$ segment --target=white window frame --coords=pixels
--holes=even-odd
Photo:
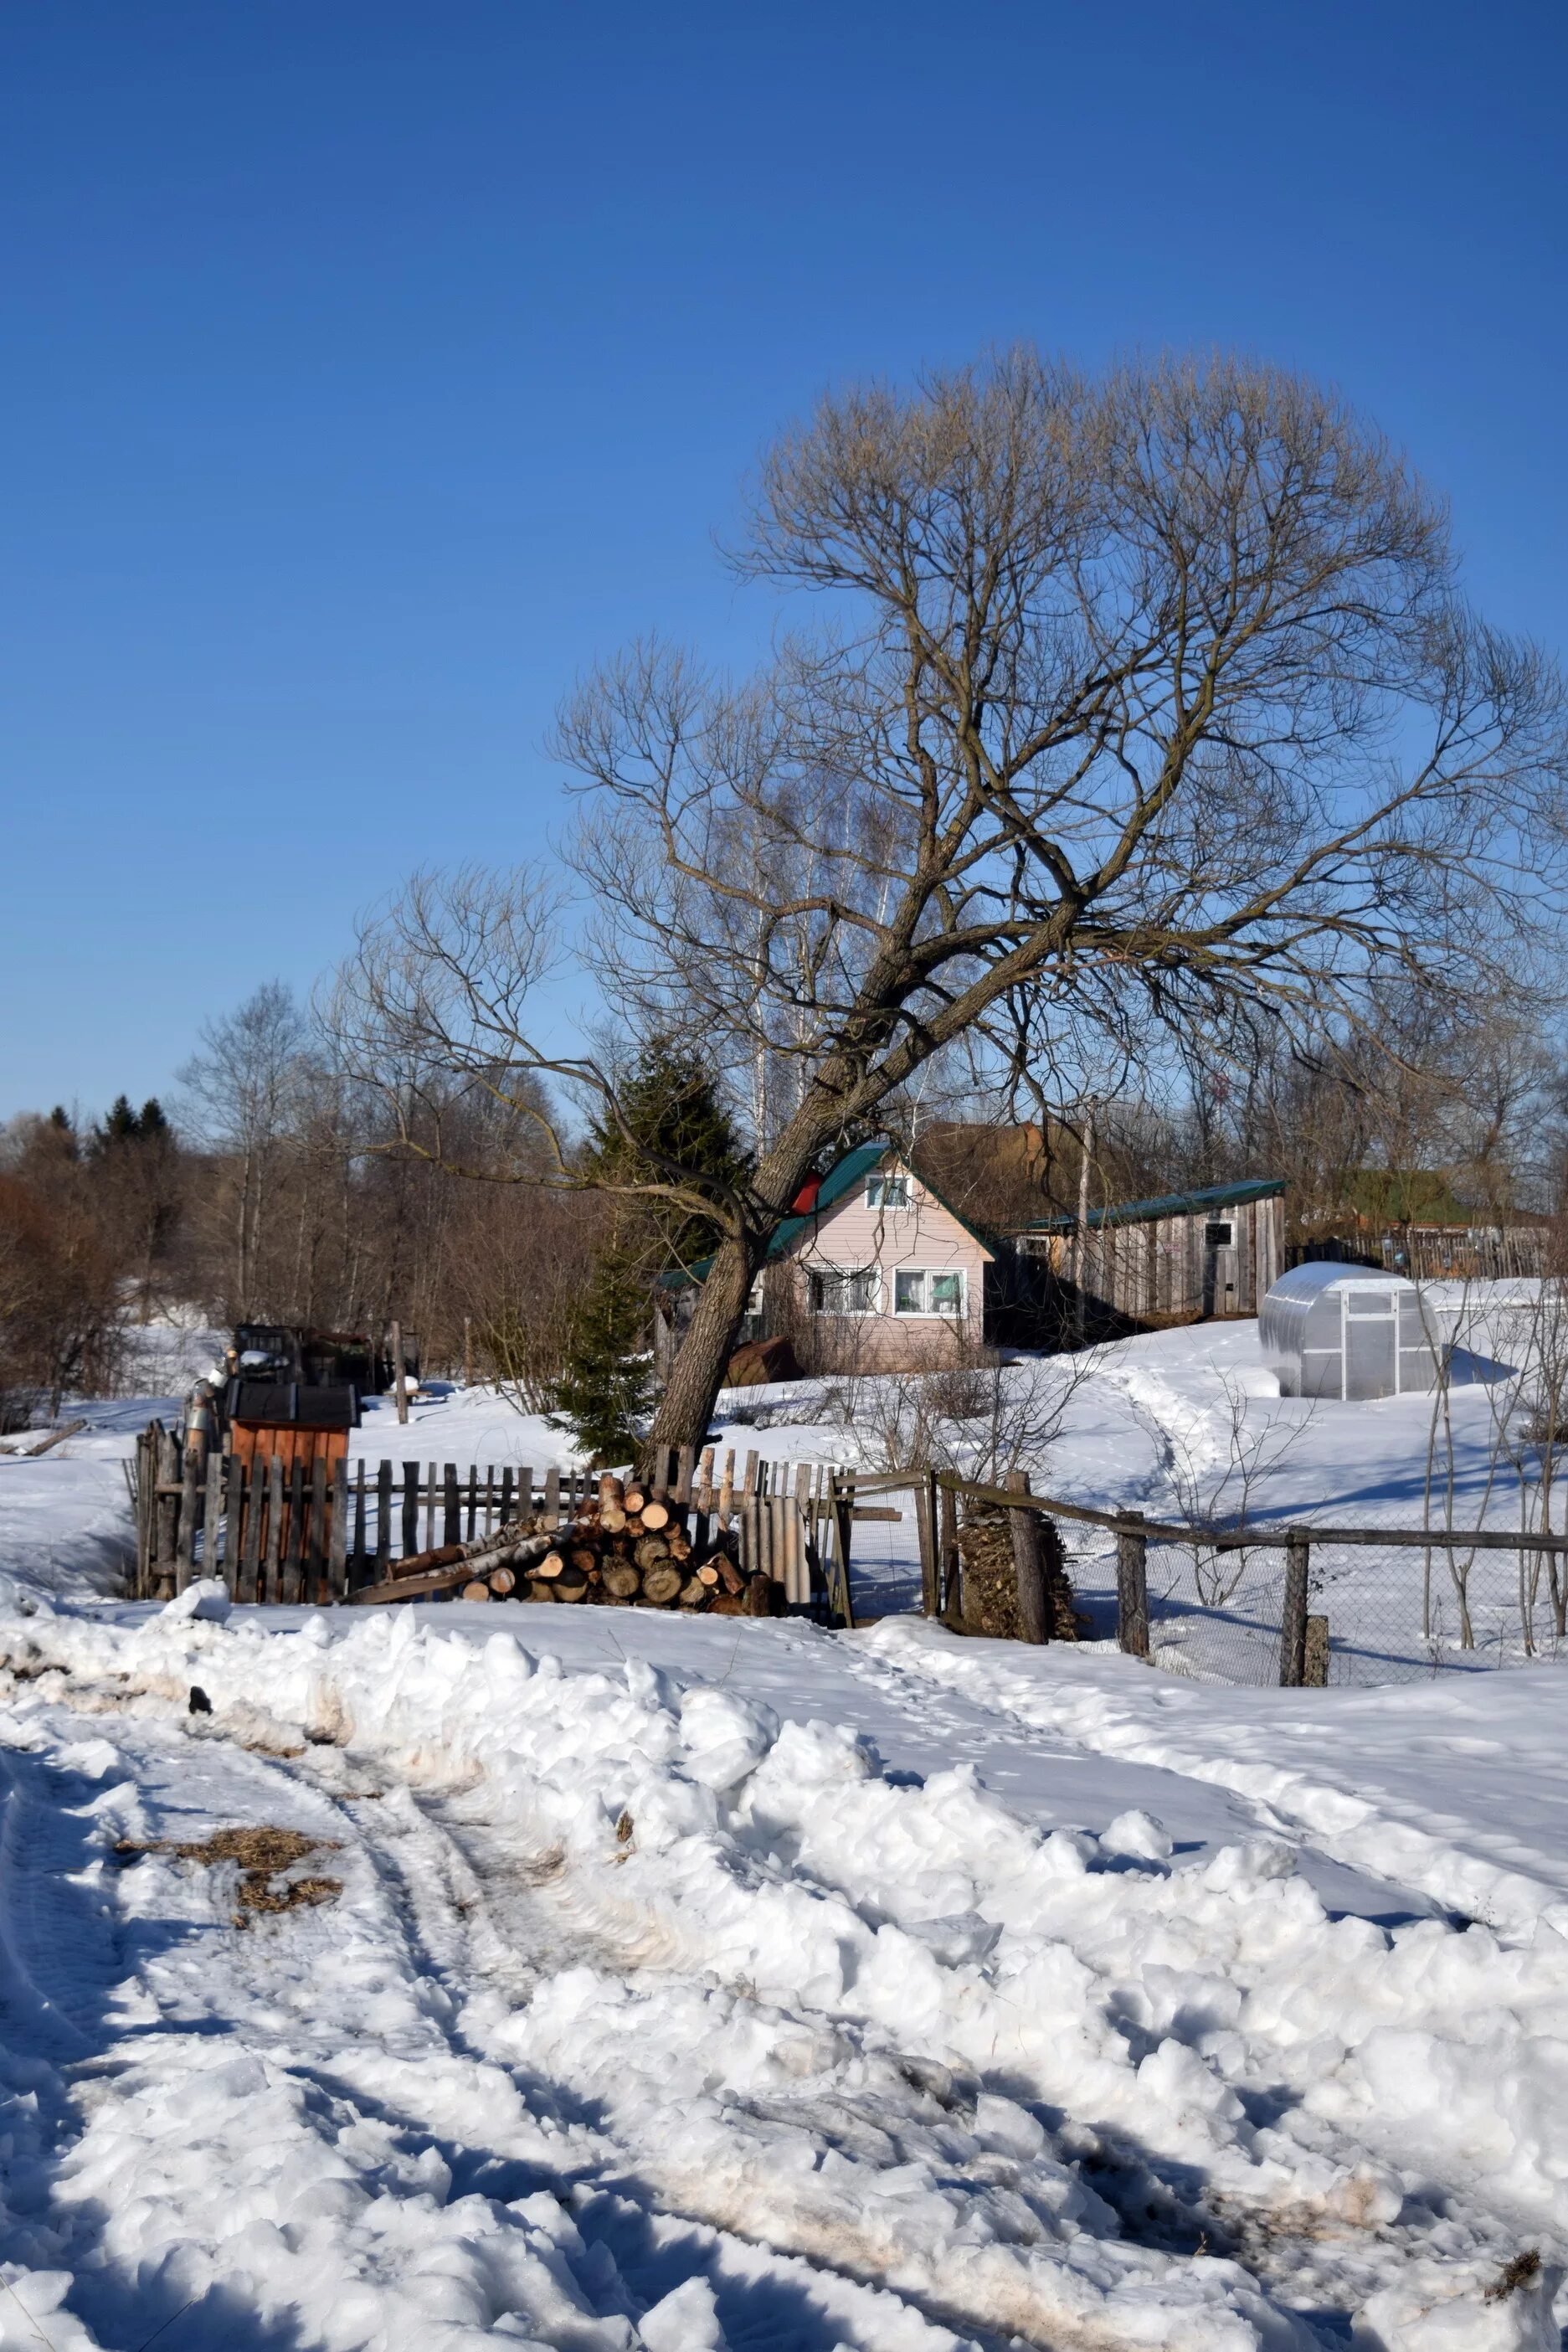
[[[967,1320],[967,1271],[960,1267],[926,1267],[899,1266],[893,1271],[893,1315],[901,1321],[922,1319],[948,1322]],[[917,1276],[923,1286],[928,1286],[934,1277],[955,1278],[958,1286],[957,1303],[952,1307],[932,1307],[926,1304],[915,1309],[900,1306],[898,1299],[898,1277]],[[923,1287],[922,1297],[930,1297],[929,1288]]]
[[[838,1319],[868,1319],[882,1314],[882,1282],[880,1271],[875,1267],[812,1265],[807,1267],[809,1306],[813,1315]],[[842,1284],[858,1279],[867,1280],[870,1286],[870,1301],[865,1307],[836,1306],[817,1303],[817,1286],[833,1282]]]
[[[890,1211],[907,1211],[915,1207],[912,1181],[904,1171],[894,1171],[874,1173],[866,1180],[864,1206],[869,1210],[879,1213]],[[898,1188],[898,1198],[889,1197],[890,1188]]]

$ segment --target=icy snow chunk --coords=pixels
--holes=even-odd
[[[63,1746],[57,1751],[57,1761],[62,1767],[87,1779],[101,1780],[113,1772],[122,1786],[128,1783],[128,1774],[124,1757],[109,1740],[99,1738],[73,1742]],[[102,1803],[101,1796],[95,1803]]]
[[[988,2145],[1027,2161],[1040,2158],[1045,2147],[1045,2133],[1038,2120],[1012,2100],[984,2092],[976,2099],[975,2133]]]
[[[1243,1893],[1270,1881],[1290,1877],[1297,1869],[1294,1850],[1282,1841],[1260,1837],[1220,1849],[1197,1874],[1203,1885],[1215,1892]]]
[[[1134,1809],[1117,1815],[1101,1834],[1098,1842],[1103,1853],[1148,1861],[1167,1861],[1173,1851],[1172,1842],[1162,1823],[1146,1812]]]
[[[1559,2352],[1560,2334],[1552,2316],[1552,2304],[1563,2276],[1560,2270],[1536,2262],[1531,2271],[1529,2255],[1511,2267],[1524,2273],[1511,2285],[1506,2273],[1484,2283],[1469,2266],[1447,2275],[1431,2272],[1372,2294],[1354,2324],[1353,2342],[1369,2352]]]
[[[222,1580],[203,1578],[193,1580],[183,1592],[166,1604],[160,1612],[160,1619],[167,1621],[201,1621],[224,1623],[228,1620],[234,1603]]]
[[[744,1701],[720,1689],[698,1687],[687,1691],[681,1705],[681,1736],[686,1769],[691,1778],[718,1793],[730,1790],[756,1768],[778,1737],[778,1721],[768,1709]]]
[[[714,2290],[706,2279],[694,2275],[645,2313],[640,2324],[639,2340],[648,2352],[727,2352],[727,2340],[719,2326]]]
[[[783,1724],[769,1757],[770,1773],[800,1790],[868,1780],[879,1775],[882,1763],[871,1740],[841,1725],[829,1725],[814,1718],[804,1724],[791,1720]]]
[[[922,1920],[904,1920],[899,1923],[904,1933],[924,1945],[946,1968],[980,1962],[990,1954],[1001,1933],[1000,1922],[989,1921],[972,1910],[958,1914]]]

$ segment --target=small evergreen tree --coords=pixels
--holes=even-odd
[[[660,1153],[732,1181],[745,1180],[748,1159],[697,1055],[673,1039],[659,1036],[647,1044],[619,1097],[625,1126],[601,1120],[592,1130],[585,1168],[614,1195],[609,1233],[581,1300],[555,1400],[558,1425],[571,1429],[580,1445],[601,1461],[625,1461],[635,1453],[653,1398],[653,1373],[646,1345],[659,1276],[670,1265],[689,1265],[713,1248],[717,1230],[704,1218],[640,1199],[631,1188],[659,1172],[651,1155]]]
[[[601,1463],[622,1462],[633,1456],[653,1396],[653,1366],[645,1349],[650,1310],[648,1286],[632,1254],[612,1247],[601,1254],[576,1312],[563,1371],[555,1391],[556,1425],[570,1429],[580,1447]]]

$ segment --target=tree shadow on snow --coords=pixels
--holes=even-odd
[[[90,2328],[106,2352],[140,2352],[155,2338],[163,2352],[294,2352],[304,2341],[293,2318],[267,2323],[229,2288],[215,2286],[191,2297],[170,2264],[130,2273],[102,2243],[110,2211],[100,2201],[61,2194],[62,2174],[81,2136],[81,2103],[91,2100],[94,2085],[127,2069],[126,2044],[161,2032],[182,2035],[227,2030],[210,2019],[141,2024],[115,2013],[114,1991],[141,1961],[225,1932],[214,1924],[172,1918],[118,1919],[99,1893],[105,1857],[91,1804],[104,1793],[102,1782],[36,1753],[0,1751],[0,2131],[9,2136],[10,2150],[0,2188],[0,2257],[33,2270],[70,2270],[74,2279],[65,2306]],[[47,2315],[27,2335],[48,2344]]]

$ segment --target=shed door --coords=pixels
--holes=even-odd
[[[1204,1286],[1204,1312],[1207,1315],[1229,1315],[1239,1311],[1239,1265],[1234,1222],[1228,1218],[1206,1220],[1204,1234],[1206,1258]]]
[[[1396,1294],[1354,1284],[1342,1292],[1344,1318],[1344,1397],[1364,1400],[1393,1395],[1398,1391]]]

